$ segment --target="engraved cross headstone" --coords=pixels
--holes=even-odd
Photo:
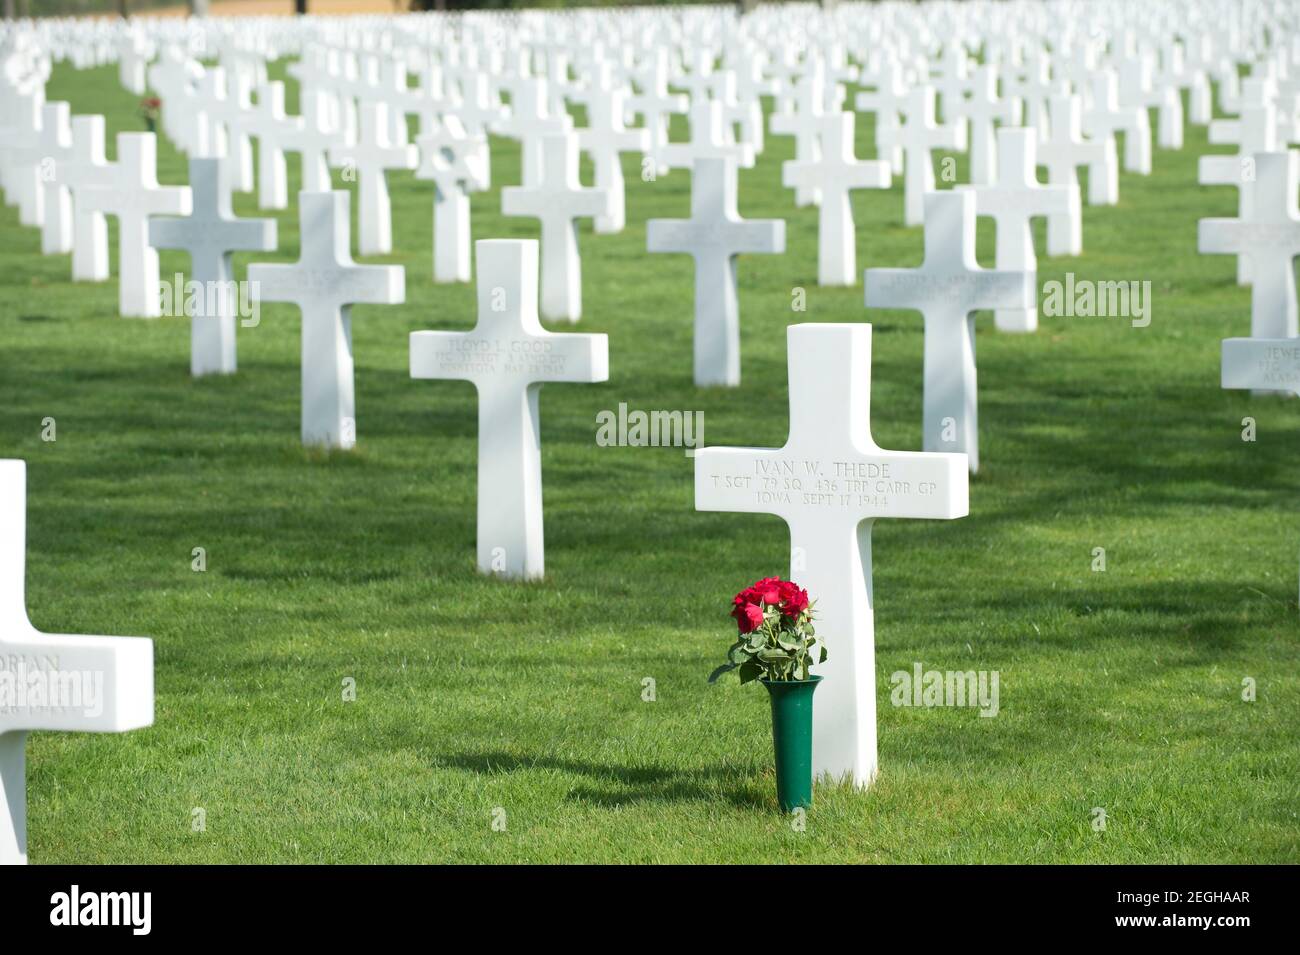
[[[775,514],[787,522],[791,545],[791,578],[807,589],[817,604],[817,630],[827,643],[829,660],[813,669],[825,679],[814,708],[813,769],[816,776],[849,777],[859,786],[867,786],[877,774],[872,559],[872,529],[877,518],[953,519],[968,514],[968,478],[963,454],[887,451],[876,446],[870,428],[871,332],[870,324],[798,324],[787,328],[789,407],[789,438],[781,449],[705,447],[695,454],[695,498],[696,510]]]
[[[350,316],[352,304],[402,304],[405,296],[404,269],[400,266],[354,264],[350,251],[349,193],[340,191],[299,194],[301,249],[298,261],[292,264],[251,263],[247,276],[261,301],[295,303],[302,311],[302,389],[301,434],[303,445],[347,449],[355,446],[356,434],[354,377]]]
[[[386,177],[389,169],[415,170],[418,163],[418,151],[415,145],[392,139],[387,104],[380,102],[365,102],[361,109],[358,142],[354,144],[332,146],[329,152],[331,164],[355,171],[359,193],[358,224],[359,238],[358,247],[361,255],[389,254],[392,250],[392,232],[391,205]]]
[[[783,165],[783,186],[820,191],[818,242],[818,284],[825,286],[850,286],[856,283],[856,233],[850,197],[850,190],[866,188],[889,188],[891,181],[891,165],[885,160],[857,160],[854,155],[855,114],[851,112],[827,113],[821,118],[818,157],[807,161],[789,160]]]
[[[668,169],[690,168],[700,160],[726,158],[745,168],[752,168],[755,162],[753,146],[747,143],[728,142],[723,127],[722,104],[709,98],[701,96],[692,100],[688,115],[690,134],[690,140],[684,143],[672,142],[665,143],[659,151],[659,159]]]
[[[274,81],[259,87],[256,106],[248,114],[241,125],[258,140],[258,206],[263,209],[284,209],[288,207],[286,149],[293,149],[296,136],[304,130],[305,123],[302,116],[288,116],[285,111],[284,82]]]
[[[0,621],[0,772],[0,864],[26,864],[27,858],[25,743],[29,731],[123,732],[151,725],[154,718],[153,641],[143,638],[47,634],[37,631],[28,618],[25,597],[26,515],[26,464],[19,460],[0,460]]]
[[[579,147],[591,156],[594,168],[594,184],[596,188],[609,190],[613,207],[609,214],[595,216],[593,227],[595,232],[604,234],[621,232],[625,224],[625,187],[620,154],[624,152],[647,152],[650,147],[650,135],[647,129],[628,129],[624,124],[625,102],[623,92],[615,90],[595,91],[588,98],[588,126],[578,130]]]
[[[737,170],[729,159],[699,159],[692,169],[691,218],[683,220],[654,219],[647,222],[647,251],[685,253],[695,258],[694,379],[696,386],[734,386],[740,383],[739,309],[736,256],[748,253],[783,253],[785,249],[785,222],[781,220],[744,220],[737,211]]]
[[[103,115],[83,115],[72,118],[72,157],[55,163],[55,178],[68,187],[72,195],[73,217],[72,275],[73,281],[103,281],[109,277],[108,235],[104,214],[90,207],[81,199],[84,189],[95,186],[111,186],[117,178],[116,164],[109,164],[105,157],[105,121]]]
[[[152,215],[189,215],[191,208],[191,195],[188,187],[159,186],[156,176],[156,137],[154,133],[120,133],[117,140],[118,154],[112,185],[89,185],[79,191],[76,199],[79,210],[103,213],[117,217],[119,238],[119,313],[126,317],[156,317],[160,314],[158,253],[149,243],[148,220]]]
[[[1291,338],[1299,334],[1294,259],[1300,252],[1300,215],[1297,211],[1297,193],[1300,189],[1300,154],[1293,150],[1254,154],[1255,178],[1249,216],[1241,218],[1212,218],[1200,220],[1198,228],[1198,249],[1203,254],[1231,254],[1249,258],[1251,265],[1251,337],[1267,339]]]
[[[921,224],[925,219],[925,196],[935,190],[935,181],[931,149],[965,150],[966,146],[966,125],[964,120],[940,127],[935,120],[934,88],[926,84],[911,89],[904,108],[904,122],[895,133],[897,145],[902,145],[905,157],[904,186],[904,223],[909,226]],[[882,141],[882,146],[894,145]]]
[[[981,309],[1028,308],[1035,302],[1032,274],[1023,271],[981,270],[975,258],[975,196],[969,191],[952,190],[932,193],[925,198],[924,261],[917,269],[876,268],[865,271],[867,307],[917,309],[924,317],[923,375],[923,447],[927,450],[966,452],[972,474],[979,470],[974,312]]]
[[[1021,270],[1036,275],[1036,257],[1034,252],[1031,218],[1054,215],[1081,216],[1078,186],[1043,186],[1036,179],[1036,143],[1034,130],[1014,127],[1002,127],[997,132],[997,179],[992,185],[961,187],[973,192],[976,198],[976,215],[994,218],[996,225],[996,268],[1000,270]],[[999,330],[1011,332],[1030,332],[1038,328],[1036,307],[1025,309],[997,309],[994,322]]]
[[[1118,202],[1118,156],[1112,135],[1095,141],[1085,141],[1081,132],[1081,101],[1079,96],[1062,96],[1051,97],[1049,106],[1050,132],[1048,139],[1039,145],[1037,161],[1048,169],[1048,184],[1078,188],[1077,167],[1086,166],[1089,180],[1088,200],[1091,205],[1112,205]],[[1079,255],[1082,251],[1082,216],[1061,214],[1048,216],[1047,247],[1049,255]]]
[[[547,382],[600,382],[608,379],[608,338],[603,334],[556,334],[543,329],[538,318],[538,243],[534,240],[481,240],[476,243],[478,324],[469,332],[421,331],[410,335],[410,371],[412,378],[469,380],[478,392],[477,559],[479,570],[512,578],[541,578],[544,569],[539,400],[540,387]]]
[[[542,163],[538,181],[530,185],[503,188],[501,196],[503,216],[530,216],[539,220],[541,227],[541,313],[544,318],[576,321],[581,317],[581,263],[578,245],[576,218],[611,214],[613,202],[609,189],[583,187],[578,178],[578,153],[576,137],[571,133],[558,133],[541,137]]]
[[[433,207],[433,275],[435,283],[464,282],[470,280],[470,192],[488,189],[490,170],[486,135],[469,136],[455,114],[445,114],[428,132],[417,139],[421,160],[416,172],[416,178],[434,181],[435,188]]]
[[[190,280],[197,285],[196,308],[191,318],[191,375],[228,374],[236,372],[236,307],[239,299],[232,269],[233,251],[275,251],[277,226],[274,219],[239,219],[233,215],[228,166],[219,158],[190,158],[188,165],[194,209],[188,218],[152,218],[149,224],[149,241],[156,248],[180,249],[190,254]]]

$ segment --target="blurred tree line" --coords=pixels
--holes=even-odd
[[[36,17],[120,14],[127,15],[132,11],[145,12],[150,9],[175,6],[189,2],[189,0],[3,0],[4,18],[23,17]]]

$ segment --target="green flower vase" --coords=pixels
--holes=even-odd
[[[806,680],[782,681],[760,680],[769,692],[772,715],[778,802],[783,812],[789,812],[798,807],[811,807],[813,791],[812,760],[812,729],[813,695],[823,677],[813,675]]]

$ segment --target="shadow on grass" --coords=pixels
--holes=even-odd
[[[568,789],[569,798],[607,808],[617,808],[640,803],[663,803],[725,799],[739,808],[774,808],[775,796],[765,797],[760,789],[751,784],[753,775],[734,767],[716,766],[679,770],[650,766],[626,766],[550,756],[523,757],[503,751],[465,752],[434,756],[434,767],[457,769],[485,776],[506,775],[522,771],[549,770],[587,778],[589,782]]]

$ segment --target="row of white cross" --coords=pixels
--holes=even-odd
[[[1130,26],[1100,46],[1084,23],[1060,23],[1060,42],[1048,51],[1049,23],[1029,15],[1023,33],[1008,26],[1005,5],[967,4],[984,23],[980,63],[946,6],[934,25],[892,10],[864,26],[842,11],[852,44],[810,37],[804,14],[776,8],[733,28],[692,10],[677,21],[638,12],[621,19],[622,52],[601,30],[621,18],[579,15],[550,31],[471,17],[451,45],[377,21],[360,42],[325,21],[306,29],[252,22],[216,37],[205,28],[87,26],[82,43],[68,24],[0,39],[0,183],[25,224],[41,227],[43,253],[71,253],[75,280],[108,278],[105,215],[118,218],[121,314],[157,315],[157,247],[187,250],[198,284],[232,283],[231,252],[276,250],[275,221],[234,217],[230,193],[256,189],[262,209],[288,206],[286,152],[302,157],[299,261],[249,266],[248,278],[264,301],[294,302],[302,311],[302,441],[347,449],[356,441],[349,307],[404,301],[404,269],[352,261],[347,192],[331,192],[330,166],[357,174],[361,254],[392,250],[387,171],[410,170],[434,183],[434,279],[469,280],[469,195],[490,185],[489,132],[520,140],[523,183],[502,189],[502,212],[539,219],[540,241],[477,242],[478,323],[471,332],[415,332],[409,341],[412,377],[471,380],[479,392],[478,566],[509,577],[540,577],[543,563],[538,393],[543,382],[601,382],[609,377],[607,336],[548,333],[538,319],[579,319],[582,285],[575,218],[592,217],[597,235],[625,228],[622,154],[641,154],[643,180],[688,168],[692,178],[690,218],[647,222],[647,250],[692,255],[695,265],[695,382],[736,386],[740,375],[737,255],[784,252],[784,221],[740,218],[737,170],[752,167],[765,148],[763,96],[774,98],[770,132],[795,138],[782,182],[819,211],[818,278],[826,286],[856,282],[852,190],[888,187],[902,173],[904,222],[925,225],[925,257],[918,269],[867,268],[866,304],[924,314],[924,452],[886,452],[870,434],[870,325],[800,325],[789,328],[790,438],[782,450],[707,448],[695,455],[697,508],[779,514],[791,528],[792,572],[815,596],[833,654],[816,716],[815,769],[866,784],[876,773],[870,531],[877,517],[956,518],[967,513],[967,473],[978,469],[973,312],[991,308],[1001,331],[1031,332],[1037,324],[1032,217],[1047,217],[1047,254],[1078,255],[1082,248],[1079,169],[1087,170],[1089,203],[1117,203],[1120,134],[1127,171],[1148,175],[1153,168],[1149,110],[1156,110],[1158,144],[1182,147],[1184,91],[1192,122],[1210,123],[1211,142],[1237,145],[1238,155],[1203,157],[1201,182],[1239,188],[1239,218],[1201,223],[1201,250],[1239,255],[1239,279],[1252,284],[1252,339],[1224,343],[1224,386],[1300,388],[1292,259],[1300,248],[1296,211],[1297,67],[1300,52],[1254,22],[1181,35],[1166,29],[1154,50]],[[25,857],[21,738],[31,728],[129,729],[152,720],[152,644],[115,638],[43,637],[30,628],[22,601],[23,465],[1,462],[0,611],[19,624],[4,656],[35,671],[106,674],[108,707],[92,718],[73,706],[0,710],[1,861]],[[44,83],[54,57],[82,66],[114,60],[128,89],[162,93],[164,131],[190,156],[188,188],[158,185],[152,133],[119,133],[115,163],[105,161],[103,117],[69,115],[68,104],[44,102]],[[235,316],[223,306],[193,315],[193,374],[235,371]],[[294,52],[302,114],[286,115],[283,85],[267,81],[266,60]],[[936,192],[933,150],[969,152],[969,184]],[[981,270],[973,255],[976,216],[996,220],[996,267]],[[854,151],[856,113],[874,116],[879,159],[858,159]],[[1233,119],[1211,121],[1211,79]],[[671,140],[668,118],[685,113],[689,140]],[[593,159],[595,186],[579,183],[579,152]],[[567,104],[583,105],[588,126],[575,130]],[[845,110],[845,83],[866,87]],[[214,49],[220,65],[204,67],[195,56]],[[409,141],[407,118],[417,117],[421,134]],[[804,37],[804,52],[776,38]]]

